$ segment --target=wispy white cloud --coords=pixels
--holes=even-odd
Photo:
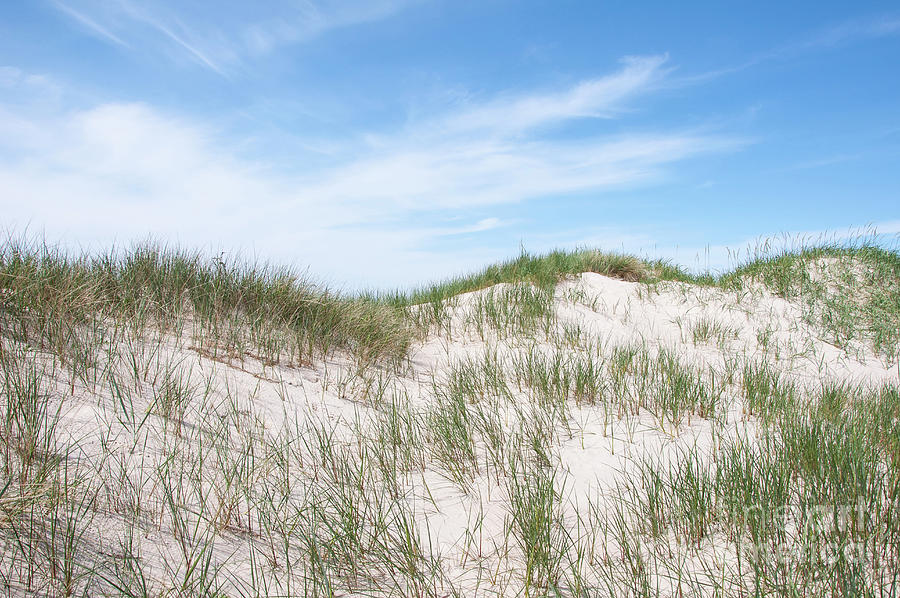
[[[883,14],[872,17],[852,19],[821,30],[808,37],[787,45],[775,51],[777,53],[787,53],[805,50],[833,47],[846,43],[868,39],[873,39],[900,34],[900,15],[894,14]]]
[[[873,17],[852,19],[829,27],[822,28],[766,50],[753,55],[744,62],[697,74],[684,76],[672,81],[672,85],[693,85],[742,71],[768,62],[795,58],[806,54],[864,41],[891,36],[900,35],[900,17],[895,13],[878,15]]]
[[[441,134],[488,129],[499,133],[516,134],[535,128],[577,118],[611,118],[624,109],[624,103],[639,94],[651,91],[653,86],[664,77],[666,71],[662,68],[667,59],[665,55],[625,57],[622,61],[624,68],[610,75],[581,82],[565,90],[548,93],[537,93],[498,99],[451,116],[440,128]]]
[[[226,72],[224,66],[219,63],[219,59],[212,58],[211,52],[207,50],[201,49],[197,42],[189,42],[161,20],[146,14],[135,12],[143,22],[152,27],[173,42],[187,53],[190,58],[199,64],[212,70],[221,75],[225,76]],[[232,52],[227,52],[227,56],[220,57],[223,62],[229,57],[233,56]]]
[[[60,92],[60,87],[51,79],[44,75],[26,72],[19,68],[11,66],[0,66],[0,87],[9,92],[17,90],[30,94],[30,99],[44,99],[48,94],[55,96]],[[11,97],[6,94],[7,101]]]
[[[248,24],[242,31],[242,37],[248,50],[254,54],[264,54],[279,46],[308,41],[329,31],[387,18],[419,0],[352,0],[348,1],[332,1],[292,3],[289,9],[269,18]]]
[[[779,169],[778,172],[787,172],[791,171],[815,169],[858,160],[863,156],[860,154],[838,154],[823,157],[800,161],[788,166]]]
[[[85,14],[66,3],[59,0],[54,0],[52,3],[56,9],[73,20],[93,34],[104,40],[123,47],[130,47],[127,43],[107,28]]]
[[[314,170],[274,168],[271,163],[242,158],[236,141],[207,123],[166,114],[145,104],[106,103],[87,109],[49,109],[39,113],[16,106],[0,107],[0,132],[15,123],[20,134],[0,137],[0,201],[7,223],[42,227],[51,235],[106,243],[153,236],[194,244],[239,247],[285,261],[296,259],[333,272],[338,279],[377,283],[402,283],[429,278],[438,266],[456,270],[464,259],[494,257],[490,250],[435,253],[426,248],[439,240],[465,235],[475,238],[510,224],[489,213],[497,204],[553,198],[572,193],[594,193],[663,180],[666,166],[704,153],[729,151],[741,146],[743,140],[697,131],[665,131],[588,137],[573,141],[544,134],[536,124],[604,116],[608,107],[624,108],[625,99],[652,90],[663,61],[630,59],[619,72],[554,93],[522,93],[422,119],[419,124],[379,136],[376,144],[332,154],[330,167]],[[503,113],[504,101],[508,107],[536,106],[511,129],[487,121],[442,136],[435,123],[472,122],[468,114]],[[449,227],[446,214],[472,214]]]
[[[211,0],[187,3],[137,3],[131,0],[53,0],[53,5],[62,14],[99,39],[122,47],[147,51],[162,51],[177,59],[183,59],[222,75],[230,75],[248,57],[267,53],[280,46],[309,41],[332,30],[387,18],[416,0],[306,0],[302,2],[279,0],[263,4],[252,3],[229,6]]]
[[[625,58],[621,69],[604,77],[582,81],[554,93],[536,92],[507,95],[478,104],[468,103],[448,113],[421,119],[396,134],[374,138],[371,152],[341,163],[304,181],[304,193],[336,203],[351,202],[413,210],[468,207],[512,202],[548,195],[602,190],[651,181],[659,175],[664,165],[700,154],[732,150],[744,144],[744,140],[695,131],[673,131],[610,136],[598,135],[571,141],[544,133],[541,127],[586,118],[610,118],[625,107],[626,100],[651,92],[664,76],[665,56]]]
[[[443,229],[435,229],[432,233],[436,236],[448,236],[463,235],[488,231],[496,229],[506,225],[506,223],[495,217],[491,217],[480,220],[470,225],[460,227]]]
[[[742,141],[730,138],[688,133],[661,133],[656,135],[633,135],[576,142],[542,140],[523,143],[471,140],[435,146],[402,146],[393,151],[354,161],[312,178],[304,187],[305,194],[337,203],[364,201],[372,206],[411,210],[420,209],[459,208],[514,202],[547,195],[606,190],[651,181],[659,176],[664,165],[704,153],[732,150],[740,146]]]

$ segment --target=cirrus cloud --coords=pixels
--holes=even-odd
[[[699,155],[734,150],[747,141],[697,130],[604,134],[572,140],[541,131],[541,124],[613,117],[628,99],[650,92],[664,73],[662,56],[625,60],[620,70],[552,93],[530,90],[431,116],[370,143],[348,143],[322,168],[285,168],[241,156],[241,138],[232,138],[210,122],[164,112],[147,104],[114,102],[81,108],[66,108],[64,102],[35,109],[41,102],[0,105],[0,131],[14,128],[20,134],[0,139],[0,185],[6,222],[15,226],[37,225],[52,236],[107,243],[152,236],[197,245],[240,248],[284,261],[302,261],[331,272],[337,281],[355,280],[361,284],[402,284],[428,277],[443,260],[450,270],[462,253],[450,257],[430,252],[429,246],[441,238],[482,235],[508,225],[490,212],[496,206],[525,201],[546,201],[570,193],[597,193],[664,180],[668,166]],[[21,88],[27,77],[19,74],[11,84],[21,94],[38,93]],[[445,134],[445,123],[456,123],[453,134]],[[518,115],[510,121],[501,121],[502,113]]]

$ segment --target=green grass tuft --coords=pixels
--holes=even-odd
[[[553,286],[565,277],[587,272],[593,272],[630,281],[644,280],[651,276],[655,268],[664,268],[667,275],[674,276],[681,271],[673,266],[658,262],[651,264],[633,256],[586,249],[571,251],[557,250],[536,256],[524,251],[517,258],[492,265],[479,272],[454,278],[405,293],[398,292],[384,296],[390,303],[403,306],[437,302],[443,301],[460,294],[478,290],[502,283],[529,283],[543,290],[552,290]]]
[[[0,244],[0,320],[3,328],[12,332],[19,340],[55,347],[61,355],[72,354],[77,330],[104,318],[126,321],[132,326],[173,328],[190,318],[201,328],[200,348],[217,356],[242,359],[249,354],[273,363],[286,356],[288,360],[303,361],[338,348],[350,351],[363,360],[404,357],[412,335],[401,315],[386,305],[364,298],[347,298],[320,287],[291,270],[225,260],[151,244],[97,256],[70,254],[57,247],[10,238]]]

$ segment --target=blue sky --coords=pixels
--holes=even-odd
[[[588,245],[673,259],[690,267],[725,267],[733,253],[768,235],[840,236],[857,227],[873,226],[888,237],[900,232],[900,13],[895,2],[686,3],[378,0],[365,1],[149,2],[126,0],[38,0],[0,5],[0,225],[93,250],[151,237],[180,245],[303,267],[322,280],[350,289],[414,284],[468,270],[528,250]]]

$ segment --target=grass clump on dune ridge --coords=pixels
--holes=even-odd
[[[556,250],[537,256],[524,251],[516,258],[489,266],[478,272],[453,278],[408,292],[396,292],[378,296],[380,301],[402,309],[418,307],[412,319],[420,324],[446,321],[446,302],[455,296],[501,284],[530,284],[544,292],[551,292],[556,284],[567,277],[592,272],[629,281],[650,283],[673,281],[737,291],[757,282],[780,297],[800,303],[805,321],[823,330],[833,344],[846,350],[856,341],[871,345],[878,354],[895,359],[900,353],[900,256],[895,249],[882,247],[870,237],[860,236],[844,242],[807,243],[801,240],[795,248],[779,250],[766,242],[740,265],[724,273],[703,272],[695,273],[664,260],[649,261],[630,255],[587,249],[570,251]]]
[[[716,283],[726,289],[742,288],[748,283],[761,283],[779,297],[799,302],[805,322],[820,328],[834,345],[848,350],[855,341],[870,345],[879,354],[896,360],[900,353],[900,255],[897,251],[877,246],[865,238],[845,244],[826,244],[772,253],[764,250],[754,259],[719,277]]]
[[[630,281],[644,280],[650,275],[653,265],[633,256],[587,249],[573,251],[555,250],[545,254],[533,255],[524,251],[516,258],[491,265],[477,273],[460,276],[405,293],[395,293],[386,298],[390,303],[403,306],[420,304],[445,300],[460,294],[478,290],[502,283],[530,283],[542,289],[550,289],[563,278],[587,272],[593,272]]]
[[[660,275],[680,279],[689,276],[679,268],[662,261],[648,262],[634,256],[590,249],[556,250],[543,254],[533,255],[523,249],[518,257],[491,265],[478,272],[459,276],[409,291],[397,291],[377,295],[378,300],[390,304],[401,311],[422,331],[437,329],[451,334],[448,307],[457,296],[503,284],[513,285],[513,288],[490,292],[487,296],[479,300],[478,319],[494,324],[504,320],[516,320],[521,313],[535,325],[541,319],[539,305],[552,299],[556,284],[568,277],[590,272],[630,281],[655,281]]]
[[[203,257],[199,252],[187,252],[150,243],[128,250],[95,256],[70,254],[56,247],[9,238],[0,245],[0,318],[21,340],[48,344],[65,343],[78,327],[107,318],[126,322],[135,329],[151,326],[178,331],[188,320],[200,328],[214,351],[237,357],[251,351],[269,361],[278,361],[281,353],[290,353],[292,360],[303,361],[335,349],[346,349],[366,359],[404,356],[410,339],[396,311],[370,300],[344,297],[317,286],[292,270]]]
[[[863,239],[845,244],[825,244],[777,252],[765,246],[741,266],[722,274],[694,274],[663,260],[647,261],[634,256],[583,249],[534,255],[524,251],[516,258],[490,266],[480,271],[410,291],[349,297],[321,288],[293,270],[215,258],[149,243],[127,250],[93,256],[72,254],[46,244],[9,237],[0,244],[0,316],[22,341],[37,333],[42,345],[71,345],[76,327],[105,318],[128,320],[130,326],[139,329],[151,323],[164,329],[183,327],[188,320],[202,330],[202,350],[234,358],[249,354],[267,362],[306,361],[335,349],[350,350],[366,360],[403,357],[412,339],[411,328],[431,321],[446,322],[446,302],[455,296],[499,284],[534,285],[541,296],[552,296],[552,288],[564,278],[589,271],[629,281],[651,282],[675,281],[736,290],[757,282],[784,298],[800,302],[806,321],[821,328],[837,346],[848,348],[855,340],[871,344],[879,354],[895,358],[900,350],[900,255]]]

